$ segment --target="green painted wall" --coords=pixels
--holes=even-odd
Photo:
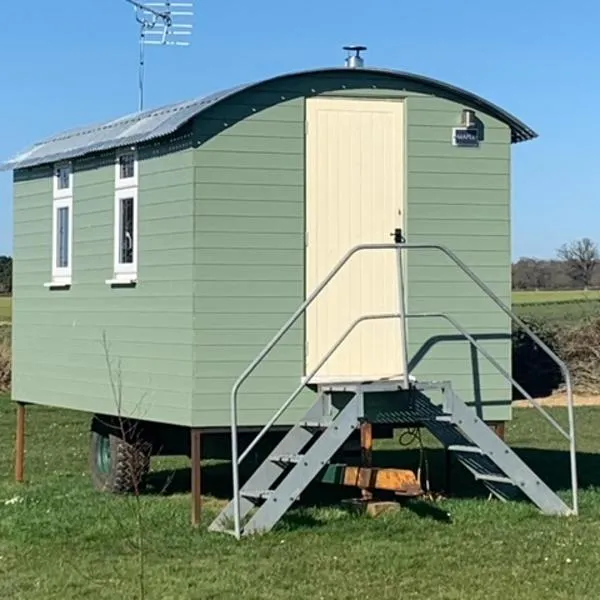
[[[244,95],[234,101],[224,103],[196,122],[194,288],[195,381],[192,420],[194,424],[225,425],[229,423],[229,393],[234,381],[304,299],[304,98],[300,97],[281,101],[281,94],[264,92]],[[299,320],[239,392],[240,424],[262,425],[272,416],[299,383],[303,372],[303,320]],[[307,392],[282,419],[282,424],[296,420],[313,395]]]
[[[407,198],[407,240],[416,244],[436,243],[450,248],[478,274],[506,304],[511,305],[510,194],[510,128],[496,120],[477,113],[484,126],[484,140],[478,149],[453,147],[450,142],[451,130],[457,123],[461,107],[447,100],[431,97],[409,97],[407,101]],[[463,272],[439,251],[415,251],[407,256],[408,312],[445,312],[451,315],[473,335],[509,373],[511,368],[510,320]],[[490,420],[510,418],[511,386],[492,364],[467,342],[459,339],[453,326],[439,319],[413,320],[409,325],[409,356],[419,356],[426,350],[422,360],[415,359],[414,375],[421,379],[450,379],[458,393],[466,400],[485,405],[484,416]]]
[[[304,98],[316,93],[359,96],[407,97],[407,230],[410,241],[445,244],[455,250],[504,299],[510,303],[510,265],[509,176],[510,132],[507,126],[483,116],[486,140],[478,151],[451,147],[451,128],[460,123],[460,104],[423,95],[426,90],[391,78],[367,76],[360,80],[350,77],[315,76],[262,87],[225,102],[196,120],[195,191],[195,382],[192,423],[221,425],[228,422],[229,391],[234,380],[304,298]],[[410,255],[408,272],[409,310],[449,312],[472,332],[489,336],[503,335],[505,339],[484,342],[505,368],[510,369],[510,342],[506,339],[509,323],[470,282],[436,254],[421,252]],[[448,339],[449,327],[440,322],[416,321],[409,323],[410,356],[421,353],[414,373],[425,379],[451,378],[465,399],[486,402],[485,418],[509,418],[510,388],[482,356],[471,357],[469,346],[462,340]],[[262,424],[273,414],[298,383],[303,373],[303,329],[300,320],[240,392],[240,424]],[[313,399],[308,392],[294,404],[295,410],[281,419],[291,423]]]
[[[47,169],[23,170],[15,174],[14,224],[15,228],[14,265],[13,352],[14,359],[13,397],[18,400],[115,415],[120,397],[121,414],[185,424],[189,422],[192,384],[192,330],[193,316],[192,279],[193,149],[165,155],[163,146],[156,151],[153,146],[141,151],[139,199],[139,282],[136,288],[111,288],[104,281],[113,277],[114,154],[74,161],[73,240],[72,287],[68,290],[49,290],[42,285],[51,280],[51,224],[52,204],[51,171]],[[121,379],[121,392],[113,393],[105,354],[104,335],[107,341],[115,384]],[[182,146],[180,141],[171,144],[175,148]]]
[[[459,122],[461,106],[449,100],[429,97],[426,88],[383,76],[353,74],[347,76],[305,76],[249,90],[206,111],[174,140],[156,141],[140,150],[139,229],[139,283],[135,289],[111,288],[104,283],[112,276],[113,154],[75,161],[73,286],[67,291],[45,289],[42,284],[50,279],[51,185],[49,169],[23,170],[15,174],[14,399],[106,413],[116,412],[101,338],[106,334],[112,359],[120,363],[123,376],[123,413],[153,420],[201,426],[229,426],[229,390],[238,375],[304,298],[304,98],[315,93],[407,98],[407,235],[410,242],[445,244],[458,253],[505,301],[510,302],[510,132],[506,126],[484,116],[485,140],[479,150],[453,148],[450,142],[451,128]],[[486,402],[485,418],[508,419],[510,389],[481,356],[474,364],[467,344],[447,337],[454,333],[442,323],[415,320],[409,327],[410,356],[420,355],[415,372],[420,378],[450,378],[465,399]],[[409,311],[449,311],[476,335],[507,336],[509,323],[477,289],[438,254],[423,251],[410,255],[408,266]],[[240,393],[240,424],[263,425],[298,384],[303,373],[304,347],[303,320],[299,320]],[[510,342],[506,339],[484,342],[505,367],[510,367]],[[295,421],[313,398],[305,391],[281,423]]]

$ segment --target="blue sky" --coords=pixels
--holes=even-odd
[[[600,80],[598,75],[600,4],[592,0],[544,1],[423,0],[408,3],[391,0],[305,0],[299,3],[280,0],[235,0],[212,2],[197,0],[193,45],[188,48],[149,48],[147,59],[147,107],[199,96],[221,88],[293,70],[343,64],[342,44],[365,43],[367,65],[402,69],[438,78],[486,97],[523,120],[541,135],[536,141],[513,146],[513,256],[551,256],[562,242],[585,236],[600,240],[600,148],[600,123],[597,110]],[[137,31],[132,8],[123,0],[31,0],[27,2],[4,2],[0,43],[0,160],[51,134],[137,110]],[[0,254],[12,252],[12,206],[11,173],[0,173]]]

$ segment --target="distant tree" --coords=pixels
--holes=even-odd
[[[548,262],[534,258],[522,257],[512,266],[513,288],[526,290],[537,289],[546,289],[550,287],[550,283],[552,278],[552,274],[549,268]]]
[[[557,251],[557,256],[566,262],[568,271],[573,280],[586,289],[590,286],[594,272],[600,258],[600,252],[596,243],[588,238],[583,238],[563,245]]]
[[[0,256],[0,294],[12,294],[12,258],[8,256]]]

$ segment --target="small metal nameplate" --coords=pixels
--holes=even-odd
[[[453,129],[452,142],[454,146],[467,147],[479,147],[479,133],[477,128],[458,127]]]

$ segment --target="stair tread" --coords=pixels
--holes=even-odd
[[[504,475],[493,474],[491,473],[476,473],[474,476],[476,480],[486,481],[498,483],[504,483],[512,485],[515,485],[512,479]]]
[[[446,448],[450,451],[457,452],[477,454],[483,455],[484,451],[479,447],[475,445],[465,444],[451,444]]]
[[[268,459],[275,463],[282,462],[293,464],[301,461],[304,455],[302,454],[295,454],[289,453],[291,454],[283,454],[273,455]]]
[[[333,422],[330,420],[324,420],[322,421],[300,421],[299,424],[300,427],[309,428],[322,429],[326,429]]]
[[[241,495],[249,499],[267,499],[274,494],[274,490],[241,490]]]

